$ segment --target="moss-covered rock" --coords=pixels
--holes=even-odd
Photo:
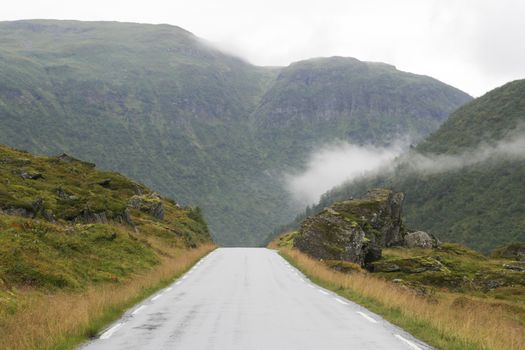
[[[420,248],[427,249],[434,248],[438,246],[439,242],[434,236],[426,232],[422,231],[411,232],[407,233],[404,239],[405,241],[405,245],[409,248]]]
[[[142,211],[147,213],[158,219],[162,220],[164,217],[164,209],[161,197],[156,193],[151,193],[147,194],[141,195],[136,195],[132,196],[128,202],[128,206]]]
[[[404,194],[384,189],[376,189],[368,193],[365,197],[336,203],[315,216],[306,219],[302,224],[298,234],[294,241],[295,247],[312,256],[320,259],[349,261],[363,266],[381,257],[381,248],[403,244],[405,232],[401,217],[401,211]]]
[[[372,263],[373,271],[376,272],[395,272],[400,271],[409,274],[420,273],[429,271],[436,272],[442,272],[447,273],[451,271],[437,259],[433,257],[423,256],[422,257],[418,257],[402,259],[388,260],[377,261]]]
[[[511,271],[505,270],[496,269],[492,270],[487,270],[476,273],[473,280],[473,284],[478,288],[484,291],[487,291],[502,287],[509,287],[518,286],[525,287],[525,273],[521,272]]]
[[[517,300],[516,294],[522,299],[525,288],[525,272],[521,270],[521,263],[510,259],[494,258],[489,258],[479,253],[458,244],[444,243],[433,249],[397,247],[384,250],[384,257],[380,260],[372,263],[373,273],[388,279],[419,283],[430,287],[477,295],[486,296],[489,292],[501,299]]]

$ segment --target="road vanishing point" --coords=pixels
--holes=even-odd
[[[177,349],[190,350],[307,350],[311,349],[350,350],[427,350],[432,348],[362,307],[314,284],[273,250],[261,248],[219,248],[208,255],[177,281],[126,312],[122,318],[110,326],[97,338],[78,348],[84,350],[124,350],[136,349],[159,350]]]

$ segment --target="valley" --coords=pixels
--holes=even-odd
[[[322,145],[339,140],[347,142],[386,145],[406,135],[418,141],[433,131],[444,121],[449,113],[471,99],[467,94],[432,78],[399,71],[394,66],[340,57],[305,60],[286,67],[258,67],[216,49],[186,30],[175,26],[104,22],[44,21],[0,22],[0,143],[39,154],[54,155],[64,152],[96,164],[104,169],[118,171],[182,203],[201,206],[208,219],[214,239],[221,245],[246,246],[263,245],[265,237],[277,226],[289,222],[302,207],[293,206],[283,182],[283,173],[293,170],[300,170],[310,153]]]
[[[0,21],[0,348],[8,350],[109,349],[366,349],[525,350],[525,80],[513,80],[476,98],[430,76],[411,73],[386,63],[335,55],[300,59],[278,66],[255,65],[181,27],[167,24],[43,19]]]

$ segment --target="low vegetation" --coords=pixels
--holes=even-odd
[[[70,349],[96,335],[108,324],[118,318],[124,311],[161,288],[166,286],[187,270],[202,257],[215,248],[214,244],[205,244],[197,248],[189,250],[173,249],[164,249],[163,254],[170,254],[162,258],[160,263],[152,269],[136,274],[127,280],[116,283],[108,283],[91,285],[77,292],[62,290],[55,292],[43,292],[30,288],[16,291],[16,296],[8,292],[1,296],[2,303],[11,303],[11,307],[0,306],[0,348],[7,350],[52,349]]]
[[[109,322],[115,319],[125,310],[149,294],[171,282],[200,258],[214,248],[207,226],[199,209],[179,206],[175,201],[163,198],[142,185],[131,181],[119,174],[97,170],[94,165],[64,155],[57,157],[36,157],[28,153],[0,146],[0,349],[68,349],[94,335]]]
[[[490,259],[476,252],[455,244],[443,244],[440,248],[430,249],[386,248],[383,252],[383,258],[374,264],[380,272],[368,272],[351,263],[317,260],[293,248],[293,232],[273,240],[268,247],[279,250],[282,255],[315,282],[378,313],[391,322],[405,329],[417,337],[440,349],[454,350],[473,349],[525,349],[525,289],[524,272],[518,272],[508,268],[519,263],[512,259]]]

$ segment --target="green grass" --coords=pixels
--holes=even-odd
[[[382,259],[376,263],[378,267],[384,264],[394,264],[400,267],[402,271],[392,272],[375,272],[375,274],[389,280],[400,279],[407,283],[417,286],[421,285],[430,288],[461,293],[467,296],[517,305],[516,314],[523,318],[523,322],[525,323],[525,285],[525,278],[524,273],[503,268],[503,265],[516,263],[512,259],[490,258],[457,244],[445,243],[440,248],[426,250],[422,249],[390,248],[384,250]],[[410,270],[416,270],[425,266],[424,262],[429,260],[439,267],[434,271],[430,270],[415,273]]]
[[[56,344],[38,349],[39,350],[68,350],[76,348],[79,345],[95,337],[103,331],[107,326],[120,318],[124,313],[135,305],[151,296],[160,290],[168,286],[192,268],[198,261],[206,256],[209,252],[195,260],[183,270],[178,271],[168,279],[164,279],[146,288],[141,289],[139,293],[130,297],[124,302],[106,309],[103,314],[90,321],[90,323],[83,326],[74,333],[69,334],[65,334],[65,339]]]

